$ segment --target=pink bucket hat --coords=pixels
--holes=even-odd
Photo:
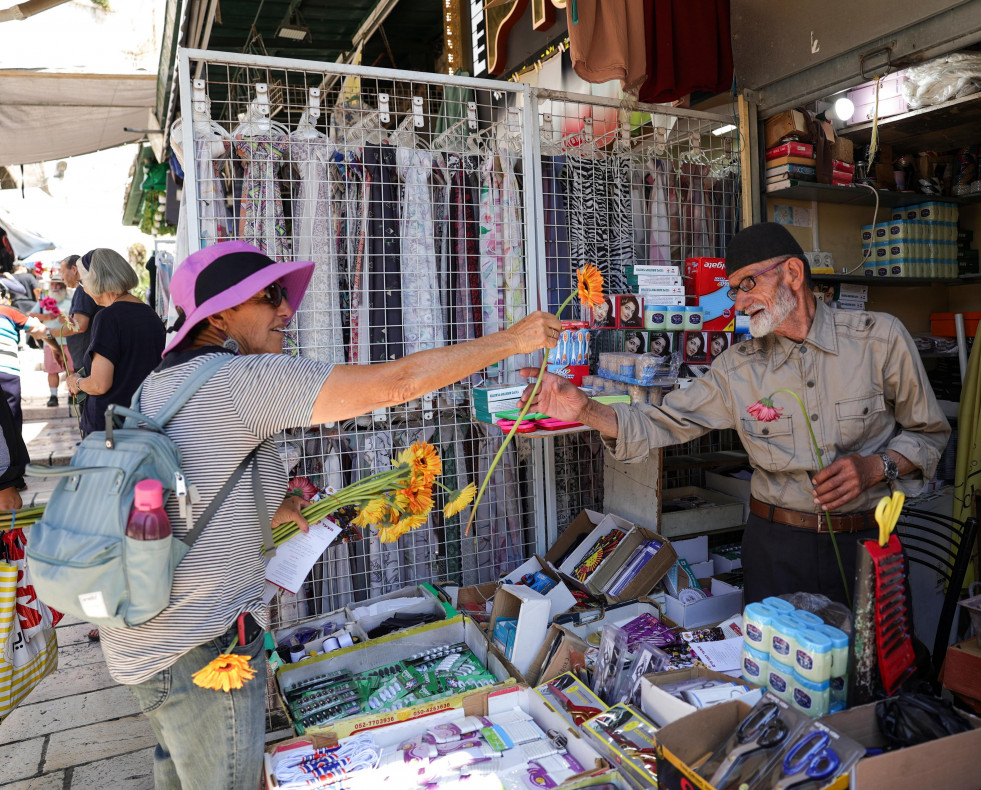
[[[309,284],[315,264],[311,262],[276,262],[252,245],[242,241],[228,241],[217,243],[189,255],[175,270],[170,285],[171,295],[181,316],[172,328],[175,333],[164,350],[164,355],[178,347],[192,328],[211,315],[240,305],[273,283],[278,282],[286,289],[290,306],[297,309]]]

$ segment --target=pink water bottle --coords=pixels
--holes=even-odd
[[[163,508],[163,492],[162,485],[159,481],[152,479],[146,479],[136,483],[133,508],[127,523],[126,536],[138,540],[156,540],[166,538],[171,535],[171,528],[168,516]]]

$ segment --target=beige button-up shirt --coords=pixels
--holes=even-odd
[[[911,337],[897,318],[884,313],[832,310],[820,300],[807,338],[801,343],[774,334],[739,342],[714,361],[708,373],[685,389],[668,392],[660,407],[614,404],[620,426],[617,439],[603,439],[618,461],[644,461],[650,449],[685,442],[714,429],[735,428],[754,468],[751,486],[752,496],[764,502],[802,512],[817,512],[810,477],[820,468],[807,424],[812,428],[825,465],[850,452],[868,456],[891,448],[913,462],[917,471],[898,480],[897,487],[909,496],[920,493],[934,472],[951,430],[938,405]],[[782,389],[792,390],[803,400],[806,415],[792,394],[776,393],[773,404],[784,411],[777,421],[762,423],[746,412],[747,406]],[[885,482],[879,482],[844,507],[843,512],[871,509],[890,491]]]

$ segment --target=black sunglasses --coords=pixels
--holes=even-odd
[[[274,308],[278,308],[284,300],[289,301],[287,289],[278,282],[273,282],[264,289],[263,294],[251,300],[268,302]]]

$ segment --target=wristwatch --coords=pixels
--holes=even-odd
[[[894,459],[887,453],[883,452],[878,455],[883,460],[883,472],[886,483],[892,483],[898,478],[899,474],[898,466]]]

